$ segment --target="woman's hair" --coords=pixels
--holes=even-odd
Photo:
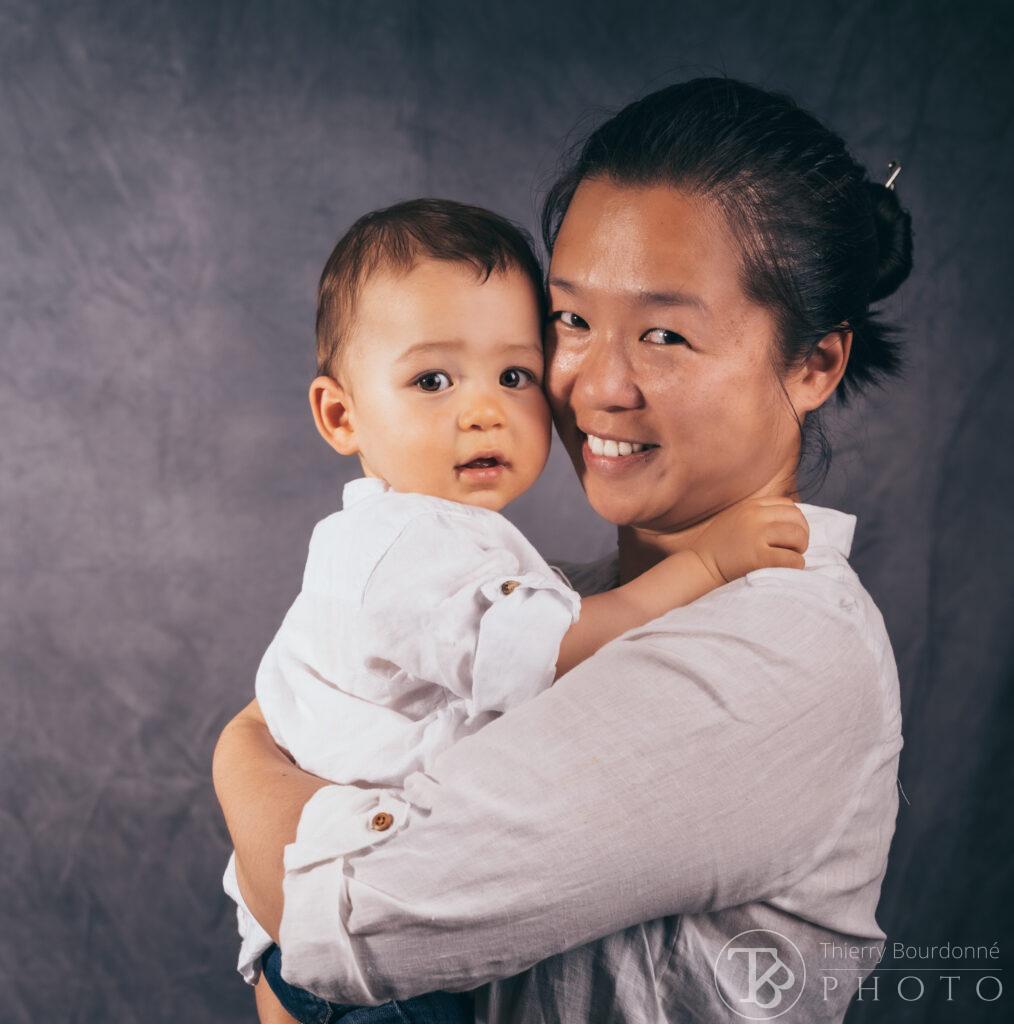
[[[335,375],[339,372],[343,350],[355,318],[359,296],[369,277],[381,269],[407,273],[421,260],[430,259],[473,267],[482,281],[492,274],[517,270],[530,280],[539,303],[544,303],[543,276],[528,233],[501,216],[484,209],[445,199],[422,198],[399,203],[361,216],[338,241],[328,259],[319,280],[316,322],[317,374]]]
[[[893,293],[908,276],[912,265],[912,223],[893,190],[871,180],[837,135],[787,97],[729,79],[701,78],[659,90],[629,105],[595,130],[572,152],[567,169],[549,191],[542,212],[543,239],[550,254],[573,195],[582,179],[599,177],[634,186],[663,184],[712,199],[723,209],[742,249],[742,278],[747,295],[773,312],[779,331],[780,371],[800,364],[824,335],[845,324],[854,332],[850,358],[836,393],[839,404],[901,369],[896,331],[872,314],[869,306]],[[822,433],[819,442],[828,456]]]

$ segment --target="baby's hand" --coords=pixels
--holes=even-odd
[[[808,545],[809,531],[807,521],[798,507],[790,498],[773,496],[746,499],[731,506],[715,516],[691,546],[712,573],[727,583],[757,569],[773,567],[802,569],[804,565],[803,553]]]

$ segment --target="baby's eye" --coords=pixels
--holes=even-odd
[[[417,377],[413,383],[422,390],[428,392],[437,392],[445,390],[451,386],[451,381],[448,374],[442,371],[429,371]]]
[[[517,367],[511,367],[504,371],[500,377],[500,384],[505,387],[515,389],[521,389],[535,382],[535,377],[530,371]]]
[[[587,329],[589,325],[584,319],[574,312],[568,311],[557,311],[550,314],[550,319],[558,321],[570,328],[582,330]]]
[[[676,332],[667,329],[659,328],[653,328],[646,332],[641,336],[641,340],[646,341],[652,344],[663,345],[687,344],[686,338]]]

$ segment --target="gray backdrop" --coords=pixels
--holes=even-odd
[[[716,70],[788,91],[839,129],[878,175],[891,157],[905,164],[898,188],[917,226],[917,272],[889,306],[907,330],[908,375],[830,424],[837,454],[827,486],[812,499],[859,515],[853,563],[885,614],[901,671],[905,715],[904,802],[879,918],[891,937],[910,943],[1000,943],[1000,968],[1012,964],[1006,905],[1011,837],[1012,614],[1011,327],[1012,18],[1005,4],[668,2],[582,3],[34,3],[0,3],[0,231],[3,670],[0,1020],[221,1022],[252,1019],[250,994],[234,974],[233,912],[218,890],[228,842],[209,784],[209,757],[220,726],[250,697],[257,660],[298,587],[309,531],[356,469],[319,442],[307,411],[315,279],[334,240],[357,214],[402,198],[431,193],[489,205],[533,227],[536,202],[569,132],[654,86]],[[511,510],[516,523],[550,556],[593,557],[610,546],[610,531],[589,513],[558,449],[543,481]],[[931,970],[924,999],[903,1003],[884,974],[879,999],[852,1010],[856,1021],[1010,1020],[1011,992],[990,1006],[975,999],[973,974],[962,974],[951,1003]]]

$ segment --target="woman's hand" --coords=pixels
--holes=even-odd
[[[215,789],[236,851],[237,877],[242,895],[254,917],[276,941],[282,910],[283,851],[286,845],[294,840],[303,805],[328,782],[297,768],[291,758],[273,740],[255,699],[226,725],[218,741],[213,757],[213,777]]]
[[[715,516],[691,545],[711,572],[715,573],[726,583],[759,569],[774,567],[802,569],[804,565],[803,554],[809,543],[809,529],[806,519],[796,504],[788,497],[769,496],[746,499],[731,506]]]

